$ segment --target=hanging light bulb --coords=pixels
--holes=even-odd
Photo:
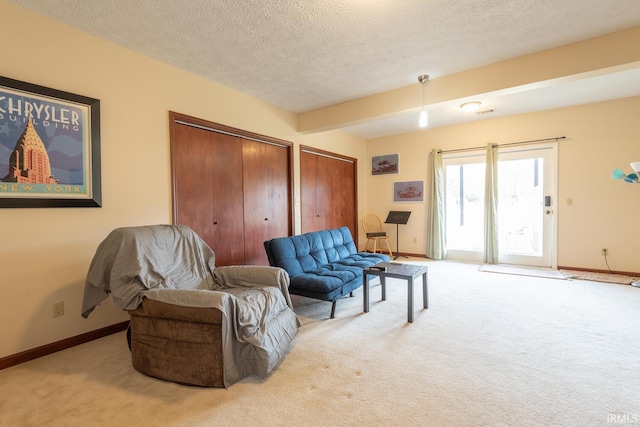
[[[418,76],[418,80],[422,85],[422,91],[423,101],[422,110],[419,117],[419,127],[424,128],[428,126],[428,112],[426,111],[425,94],[425,86],[429,79],[428,75],[425,74]]]
[[[419,127],[424,128],[428,126],[428,115],[427,111],[423,109],[420,114],[419,119]]]

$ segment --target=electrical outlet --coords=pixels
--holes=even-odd
[[[60,317],[64,315],[64,303],[65,302],[61,301],[59,302],[53,303],[52,308],[52,317]]]
[[[606,256],[604,257],[608,256],[608,250],[607,248],[603,248],[602,251],[602,256]]]

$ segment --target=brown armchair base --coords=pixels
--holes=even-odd
[[[201,308],[178,306],[157,301],[146,299],[137,309],[129,311],[131,318],[131,350],[133,367],[140,372],[153,377],[178,383],[201,386],[224,387],[224,373],[222,335],[222,314],[217,308]]]

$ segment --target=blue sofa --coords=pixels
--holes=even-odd
[[[270,265],[284,269],[290,276],[289,293],[322,300],[332,301],[331,318],[335,316],[336,301],[363,285],[363,269],[381,262],[386,262],[390,260],[389,256],[385,254],[362,252],[358,252],[349,229],[347,226],[335,229],[312,232],[294,236],[275,238],[264,242],[266,251]]]

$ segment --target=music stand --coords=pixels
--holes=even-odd
[[[411,211],[389,211],[387,218],[384,222],[391,224],[396,224],[397,231],[396,232],[396,254],[394,259],[398,259],[399,247],[399,238],[398,240],[399,232],[399,225],[401,224],[405,225],[408,222]]]

